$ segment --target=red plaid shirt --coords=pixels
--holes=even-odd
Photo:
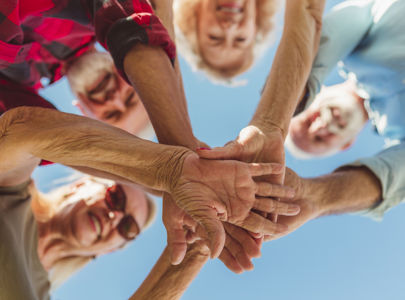
[[[41,78],[47,78],[52,83],[58,80],[63,76],[62,71],[63,62],[81,55],[88,50],[96,40],[110,52],[118,69],[122,75],[123,61],[126,54],[135,44],[140,43],[163,47],[170,59],[175,60],[175,46],[159,19],[154,14],[151,6],[147,0],[0,0],[0,115],[9,109],[19,106],[37,106],[54,108],[54,106],[37,94],[37,90],[42,87]]]
[[[162,46],[171,60],[175,58],[175,47],[168,34],[158,18],[154,14],[148,0],[0,0],[0,77],[37,90],[42,87],[40,79],[46,77],[53,83],[62,77],[62,62],[80,55],[89,49],[96,39],[111,53],[119,70],[122,70],[122,66],[125,55],[134,44],[139,43]]]

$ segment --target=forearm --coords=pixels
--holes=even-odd
[[[65,165],[89,168],[114,175],[151,188],[166,191],[180,174],[184,157],[189,151],[185,148],[160,145],[140,139],[124,131],[92,119],[47,109],[23,107],[7,112],[7,116],[12,116],[1,141],[2,150],[1,161],[11,160],[24,165],[24,161],[32,157],[37,157]]]
[[[209,257],[209,253],[208,249],[200,244],[195,243],[195,244],[190,245],[186,255],[183,261],[180,265],[172,265],[170,261],[170,255],[168,249],[166,248],[156,264],[145,280],[135,293],[130,299],[133,300],[157,299],[162,300],[172,300],[179,299],[207,261]]]
[[[346,167],[329,174],[315,178],[307,179],[303,179],[303,182],[305,198],[310,198],[315,199],[318,204],[318,216],[324,215],[339,214],[355,212],[371,208],[378,204],[381,200],[382,196],[382,191],[380,182],[374,174],[367,167]]]
[[[282,38],[276,54],[270,74],[266,82],[259,105],[253,118],[251,124],[266,128],[268,126],[277,126],[282,130],[285,136],[288,130],[289,123],[304,89],[318,46],[321,27],[322,13],[324,5],[324,0],[313,1],[307,0],[287,0],[284,29]]]
[[[139,94],[151,120],[160,143],[175,145],[179,145],[194,149],[198,147],[197,142],[193,134],[182,87],[181,82],[176,72],[167,56],[161,48],[142,45],[136,45],[126,56],[124,62],[124,69],[129,79]]]

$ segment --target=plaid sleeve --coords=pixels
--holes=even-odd
[[[18,107],[23,106],[31,106],[48,108],[52,109],[56,109],[55,106],[43,98],[32,88],[28,88],[18,84],[9,81],[4,79],[0,79],[0,116],[8,110]],[[51,164],[53,163],[42,159],[40,166],[47,165]]]
[[[120,73],[124,75],[123,68],[123,63],[125,56],[132,47],[139,43],[154,46],[158,46],[163,48],[171,61],[174,61],[176,54],[176,48],[167,31],[158,18],[154,13],[150,3],[146,0],[86,0],[88,11],[90,16],[93,20],[97,39],[111,54]]]

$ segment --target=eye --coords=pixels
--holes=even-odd
[[[222,37],[213,35],[209,35],[209,39],[213,41],[221,41],[224,39]]]
[[[132,91],[126,99],[125,102],[124,101],[126,107],[131,107],[137,104],[138,102],[136,98],[134,97],[135,95],[135,91]]]
[[[236,37],[236,42],[237,42],[241,43],[246,41],[246,38],[242,37],[238,37],[237,39]]]
[[[122,112],[116,111],[110,111],[112,112],[107,112],[103,117],[104,120],[114,120],[116,121],[120,119],[121,113]]]

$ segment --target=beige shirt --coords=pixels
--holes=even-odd
[[[31,197],[28,189],[29,181],[18,186],[10,187],[0,187],[0,300],[45,300],[50,299],[49,293],[50,285],[47,273],[40,262],[37,252],[38,239],[37,234],[37,224],[35,220],[31,209],[30,202]]]

